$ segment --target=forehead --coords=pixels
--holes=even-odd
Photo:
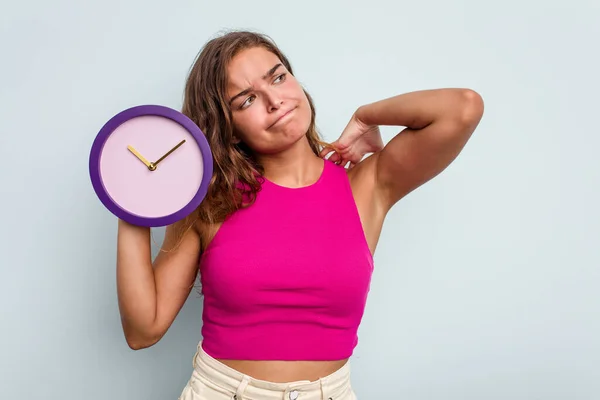
[[[261,79],[261,77],[275,65],[281,62],[276,55],[262,47],[257,47],[246,49],[237,54],[231,61],[228,66],[227,71],[228,89],[232,90],[239,89],[244,89]]]

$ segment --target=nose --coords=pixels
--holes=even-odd
[[[270,90],[265,93],[265,95],[267,102],[268,111],[271,112],[278,110],[282,106],[283,102],[280,95],[277,91],[273,90]]]

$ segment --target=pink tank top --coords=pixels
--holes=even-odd
[[[201,257],[200,268],[202,290],[204,297],[202,340],[202,348],[213,358],[251,360],[338,360],[350,357],[358,341],[357,333],[364,311],[374,266],[372,256],[367,243],[345,169],[326,159],[322,173],[317,183],[301,188],[285,188],[265,179],[254,205],[232,214],[226,219]]]

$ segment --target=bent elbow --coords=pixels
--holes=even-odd
[[[461,118],[462,123],[470,126],[474,124],[477,125],[480,121],[483,115],[484,111],[484,101],[481,95],[475,91],[470,89],[465,89],[462,96],[463,100],[463,105],[462,109]]]
[[[129,348],[133,350],[139,350],[143,349],[148,348],[158,343],[163,335],[155,334],[143,334],[135,333],[125,332],[125,340]]]
[[[159,340],[142,340],[138,339],[126,338],[126,342],[128,346],[131,350],[140,350],[151,347],[156,344]]]

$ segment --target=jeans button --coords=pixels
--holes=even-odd
[[[297,390],[294,390],[289,393],[289,399],[292,400],[296,400],[298,398],[299,394]]]

